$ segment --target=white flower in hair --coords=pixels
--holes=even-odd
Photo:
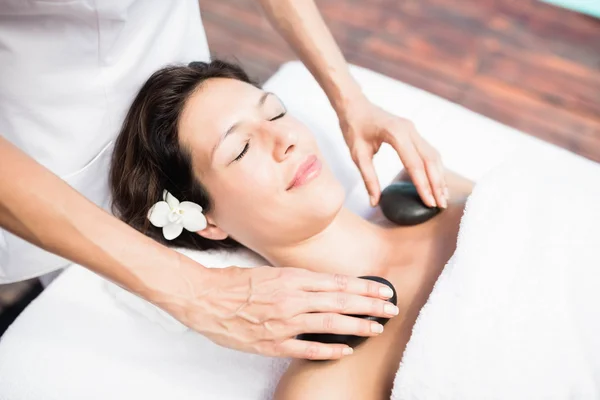
[[[202,207],[195,203],[186,201],[180,203],[177,199],[166,190],[163,190],[163,200],[156,203],[152,206],[148,213],[148,218],[153,225],[162,228],[163,236],[168,240],[172,240],[178,237],[184,228],[189,231],[196,232],[205,229],[207,225],[206,219],[202,212]]]

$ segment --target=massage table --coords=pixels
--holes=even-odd
[[[243,399],[256,400],[268,397],[273,387],[264,377],[265,373],[282,374],[287,360],[244,354],[217,346],[165,316],[151,306],[126,300],[126,294],[88,270],[75,265],[64,271],[19,317],[0,340],[0,400],[159,399]],[[532,158],[542,155],[568,160],[577,156],[419,89],[363,68],[351,66],[352,73],[370,99],[388,111],[413,121],[421,135],[440,151],[446,167],[476,182],[479,178],[512,154],[519,153]],[[359,173],[352,161],[339,129],[336,117],[323,92],[302,64],[296,61],[284,65],[264,85],[264,89],[275,93],[283,100],[291,114],[304,121],[315,134],[328,162],[347,192],[346,206],[361,215],[368,216],[372,211]],[[374,160],[382,188],[390,182],[403,166],[391,147],[385,144]],[[194,258],[210,267],[217,268],[248,261],[247,255],[211,254],[195,254]]]

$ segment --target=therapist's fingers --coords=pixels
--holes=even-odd
[[[353,350],[351,347],[341,344],[327,344],[316,342],[307,341],[295,339],[289,339],[274,346],[274,356],[296,358],[312,360],[332,360],[339,359],[347,355],[352,354]]]
[[[310,313],[300,315],[288,321],[287,327],[288,331],[286,333],[293,336],[306,333],[316,333],[345,335],[364,336],[377,336],[383,332],[383,326],[378,322],[351,316],[332,313]]]
[[[353,152],[352,155],[353,160],[358,167],[368,192],[371,206],[377,205],[380,195],[380,187],[379,182],[372,160],[373,154],[363,147],[359,147],[359,149]]]
[[[296,282],[299,288],[308,292],[341,292],[363,296],[387,299],[393,297],[393,292],[387,285],[370,280],[339,274],[335,274],[321,273],[303,270],[297,270]]]
[[[284,321],[280,321],[274,320],[266,321],[261,325],[264,329],[261,334],[261,339],[266,340],[277,341],[283,338],[295,337],[302,334],[326,334],[358,336],[366,337],[377,336],[383,332],[383,325],[379,322],[364,318],[350,315],[345,315],[334,313],[305,313]]]
[[[387,300],[394,296],[392,289],[386,285],[369,279],[358,278],[340,274],[319,273],[307,270],[292,268],[273,269],[277,276],[267,278],[264,287],[261,283],[262,278],[257,276],[254,280],[254,293],[251,301],[236,308],[235,314],[251,323],[262,323],[266,321],[286,321],[299,315],[311,312],[327,312],[350,313],[375,317],[393,317],[386,310],[386,305],[391,303]],[[253,270],[256,273],[258,267]]]
[[[398,308],[389,301],[344,293],[328,293],[322,292],[320,293],[310,293],[303,305],[301,311],[305,313],[312,313],[319,312],[324,313],[329,312],[342,314],[361,315],[390,318],[398,314]]]
[[[420,137],[418,139],[418,147],[428,175],[430,186],[436,200],[437,205],[443,208],[447,208],[447,198],[446,194],[447,190],[445,179],[445,175],[443,166],[439,152],[426,141]]]
[[[449,198],[450,200],[450,195],[448,185],[446,181],[446,170],[441,158],[438,161],[438,167],[440,175],[441,176],[443,177],[443,190],[444,196],[448,202]]]
[[[440,177],[439,166],[436,160],[427,160],[424,162],[430,184],[431,189],[433,193],[437,206],[443,208],[447,208],[447,204],[446,199],[444,193],[444,185]]]
[[[269,340],[275,340],[304,333],[321,333],[366,336],[381,333],[371,328],[380,325],[365,318],[355,316],[366,316],[390,319],[398,315],[399,311],[398,307],[388,301],[343,293],[322,293],[315,292],[300,296],[290,295],[275,306],[267,305],[254,306],[251,311],[255,322],[260,322],[264,328],[262,339]]]
[[[404,135],[399,138],[393,136],[389,138],[389,142],[398,154],[403,164],[405,169],[409,175],[419,194],[424,203],[430,207],[435,207],[437,204],[433,195],[427,173],[426,173],[424,164],[420,154],[417,150],[412,140],[412,135]]]

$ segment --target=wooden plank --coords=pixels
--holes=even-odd
[[[478,75],[482,75],[495,80],[502,84],[513,87],[520,92],[527,92],[531,95],[547,103],[584,116],[594,117],[600,115],[600,73],[588,68],[550,54],[535,53],[494,41],[485,44],[477,72]]]
[[[433,71],[429,71],[399,62],[388,59],[380,55],[374,58],[371,52],[358,51],[347,52],[347,59],[350,63],[374,70],[385,75],[409,84],[450,100],[455,101],[460,97],[464,89],[464,84],[448,79],[444,76]]]
[[[539,138],[555,144],[595,161],[600,161],[600,121],[596,118],[589,118],[578,116],[558,106],[554,106],[527,94],[501,84],[485,77],[477,77],[468,88],[458,103],[468,108],[484,115],[490,116],[499,121],[527,133],[530,133]]]

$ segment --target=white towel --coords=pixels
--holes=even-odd
[[[534,161],[522,156],[495,169],[480,180],[468,202],[461,224],[457,250],[445,268],[418,319],[395,380],[392,399],[401,399],[478,399],[600,399],[600,246],[600,168],[573,157],[570,162],[557,164],[555,159],[538,156]]]

